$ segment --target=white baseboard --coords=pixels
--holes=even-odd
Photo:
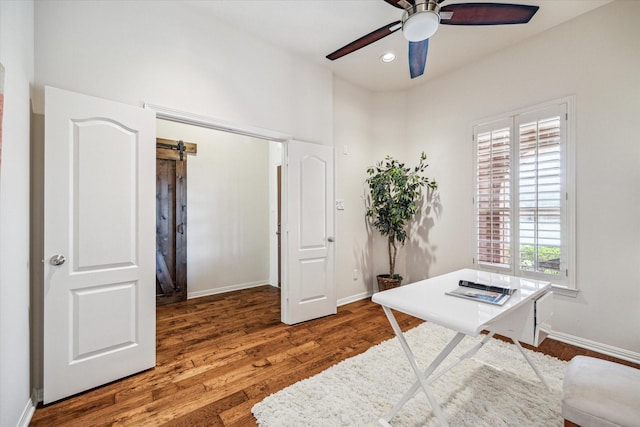
[[[17,424],[17,427],[28,427],[33,416],[35,412],[38,401],[36,391],[34,390],[30,399],[26,402],[25,407],[22,412],[21,416]]]
[[[354,295],[353,295],[346,298],[343,298],[337,301],[337,306],[340,306],[344,305],[357,301],[371,297],[372,293],[370,292],[366,292]]]
[[[245,289],[261,286],[270,285],[269,280],[265,278],[265,280],[253,282],[231,285],[219,288],[215,288],[206,290],[192,292],[188,292],[187,299],[189,299],[218,294]]]
[[[552,331],[548,337],[555,340],[596,352],[638,364],[640,364],[640,353],[638,353],[593,341],[586,339],[563,333]]]

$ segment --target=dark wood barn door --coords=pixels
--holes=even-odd
[[[187,296],[187,156],[184,142],[179,148],[179,142],[166,140],[158,138],[156,150],[156,305],[162,305],[186,300]],[[191,153],[195,153],[195,144],[189,144]]]

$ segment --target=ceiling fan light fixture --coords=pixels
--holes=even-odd
[[[404,37],[409,41],[416,42],[430,38],[437,30],[440,22],[439,7],[435,1],[430,1],[419,3],[412,6],[404,12],[402,20],[402,29]]]

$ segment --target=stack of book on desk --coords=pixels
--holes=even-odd
[[[445,294],[463,298],[498,305],[502,305],[506,302],[516,289],[512,288],[489,285],[464,280],[460,280],[457,288]]]

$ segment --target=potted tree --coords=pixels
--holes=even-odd
[[[389,268],[389,274],[377,275],[379,291],[399,286],[403,277],[395,273],[396,258],[399,247],[403,246],[407,237],[407,226],[414,219],[422,194],[422,190],[425,186],[431,189],[437,189],[437,182],[423,175],[427,167],[426,160],[426,155],[423,151],[420,157],[418,165],[411,169],[390,156],[386,156],[384,160],[377,163],[375,167],[370,167],[367,171],[369,177],[365,180],[369,188],[370,197],[366,209],[366,216],[370,219],[372,224],[382,235],[387,237]]]

